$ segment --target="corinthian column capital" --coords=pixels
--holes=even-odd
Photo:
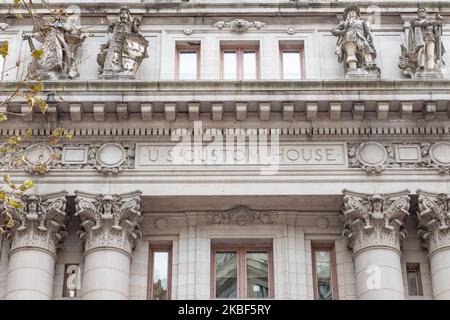
[[[388,194],[363,194],[344,190],[344,204],[342,210],[341,218],[344,224],[344,229],[343,234],[348,240],[349,247],[353,249],[355,255],[361,250],[371,247],[390,247],[400,252],[400,241],[405,238],[406,232],[403,227],[403,221],[405,216],[409,215],[410,198],[407,190],[401,192]]]
[[[141,192],[137,191],[129,193],[108,195],[100,194],[93,194],[75,191],[76,197],[76,211],[75,215],[79,215],[81,219],[81,229],[79,233],[80,238],[84,241],[85,249],[85,253],[98,248],[112,248],[121,250],[130,255],[136,244],[136,239],[142,236],[139,228],[139,224],[142,218],[140,210],[140,198]]]
[[[419,209],[417,213],[417,216],[419,220],[418,230],[418,234],[424,241],[426,247],[427,247],[430,254],[434,253],[437,250],[446,247],[450,247],[450,195],[441,193],[433,193],[417,190],[418,197],[418,205]]]
[[[38,248],[47,251],[52,255],[56,255],[56,247],[63,239],[67,234],[65,222],[66,218],[65,212],[67,192],[60,192],[58,193],[46,194],[38,195],[34,194],[21,196],[21,201],[24,207],[11,209],[11,214],[14,220],[14,225],[6,234],[11,241],[11,245],[10,254],[19,249],[26,248]]]

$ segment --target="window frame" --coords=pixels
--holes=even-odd
[[[312,266],[313,284],[314,300],[318,300],[317,276],[316,265],[315,252],[320,251],[329,251],[330,261],[331,267],[330,267],[332,291],[332,300],[338,300],[339,298],[338,292],[337,273],[336,259],[335,252],[335,248],[333,244],[311,244],[311,250]]]
[[[420,265],[419,263],[407,263],[406,266],[406,279],[408,291],[408,296],[414,297],[419,296],[423,296],[423,289],[421,276]],[[408,272],[413,271],[414,271],[416,275],[417,291],[418,294],[414,295],[411,294],[411,288],[409,284],[409,281]]]
[[[220,79],[228,81],[251,81],[260,80],[261,76],[260,75],[260,53],[259,44],[249,45],[231,45],[225,44],[220,46]],[[255,79],[243,79],[244,67],[244,52],[249,50],[255,51],[256,61],[256,75]],[[236,51],[236,61],[237,59],[236,68],[237,68],[236,72],[237,78],[235,79],[225,79],[225,75],[224,56],[225,51]]]
[[[185,81],[189,81],[200,80],[200,76],[201,66],[200,67],[201,59],[200,57],[201,53],[201,44],[195,45],[183,45],[179,44],[181,45],[176,45],[176,51],[175,72],[175,76],[176,80]],[[195,79],[180,79],[180,63],[181,61],[180,56],[182,52],[183,51],[187,51],[196,52],[197,64],[196,76]]]
[[[279,46],[280,60],[280,76],[282,80],[295,81],[301,80],[305,79],[305,70],[304,51],[304,46],[302,45],[296,45],[292,44],[288,45],[284,45],[280,44]],[[300,61],[299,66],[300,64],[300,79],[285,79],[284,70],[284,57],[283,53],[286,51],[299,51],[300,58],[299,56]]]
[[[273,247],[266,244],[213,244],[211,247],[211,299],[261,299],[261,300],[274,298],[274,279],[273,256]],[[236,252],[237,256],[237,298],[217,298],[216,295],[216,252]],[[247,252],[267,252],[268,258],[268,284],[269,288],[268,293],[268,297],[260,298],[248,298],[247,277],[247,261],[246,256]]]
[[[62,297],[65,298],[69,298],[73,299],[79,296],[79,288],[75,289],[75,293],[74,297],[70,297],[69,295],[69,291],[67,287],[67,283],[68,275],[67,270],[69,266],[75,265],[78,267],[78,271],[81,272],[79,263],[65,263],[64,266],[63,288]],[[79,277],[82,275],[78,274],[77,277]]]
[[[171,293],[172,289],[172,257],[173,245],[172,243],[168,244],[151,244],[150,242],[149,247],[148,267],[147,296],[147,300],[153,300],[153,280],[154,270],[153,266],[154,258],[154,254],[158,252],[168,252],[168,266],[167,277],[168,277],[167,284],[168,288],[167,297],[167,301],[172,299]]]

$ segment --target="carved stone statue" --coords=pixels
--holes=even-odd
[[[341,217],[344,223],[344,228],[343,235],[347,237],[349,241],[349,245],[355,252],[366,247],[380,245],[393,247],[398,250],[400,249],[400,239],[404,238],[406,232],[403,228],[403,220],[409,213],[410,200],[408,191],[383,195],[379,194],[374,195],[358,193],[344,190],[344,204]]]
[[[124,79],[134,79],[137,71],[140,66],[143,59],[148,57],[147,51],[148,41],[140,34],[141,17],[136,17],[132,19],[129,9],[125,7],[121,7],[118,21],[110,23],[108,31],[112,33],[111,38],[106,44],[101,45],[100,52],[97,56],[97,61],[99,65],[99,73],[101,78],[115,79],[119,78]]]
[[[87,37],[75,22],[70,13],[65,13],[62,15],[57,15],[48,20],[38,17],[40,23],[34,23],[33,35],[22,34],[22,39],[28,41],[31,52],[35,52],[35,47],[32,38],[42,43],[42,54],[40,58],[34,57],[29,67],[29,71],[32,77],[47,79],[71,79],[79,77],[79,73],[75,56],[78,49]]]
[[[24,208],[16,208],[11,210],[11,214],[15,222],[14,226],[7,232],[7,237],[12,239],[11,250],[13,250],[24,247],[39,247],[54,254],[56,251],[56,245],[67,235],[65,221],[66,192],[55,193],[42,195],[24,195],[21,200],[24,205]]]
[[[427,18],[427,12],[425,8],[419,8],[417,12],[417,17],[410,22],[410,27],[408,39],[408,44],[401,44],[402,54],[400,57],[399,66],[404,76],[408,78],[441,78],[442,74],[441,70],[444,64],[442,58],[445,51],[442,41],[442,22],[443,18],[437,14],[434,19]]]
[[[87,193],[76,191],[76,211],[75,215],[79,215],[82,221],[81,225],[80,238],[85,241],[85,251],[99,247],[114,247],[125,251],[130,254],[135,245],[136,239],[142,236],[139,227],[142,216],[140,212],[140,191],[124,194],[107,195]]]
[[[373,39],[367,23],[360,18],[360,9],[353,5],[346,8],[343,13],[344,21],[330,31],[334,36],[338,37],[336,50],[336,54],[340,63],[344,63],[344,69],[347,78],[378,78],[381,72],[374,62],[377,54],[373,43]]]

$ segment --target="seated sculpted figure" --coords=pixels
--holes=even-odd
[[[376,57],[376,50],[373,43],[373,39],[367,23],[360,18],[360,9],[353,5],[346,8],[343,13],[344,21],[334,28],[332,29],[331,33],[338,38],[337,43],[336,54],[338,57],[338,62],[344,63],[344,69],[347,77],[366,77],[371,74],[378,77],[380,72],[374,61]]]

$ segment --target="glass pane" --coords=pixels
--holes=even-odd
[[[249,80],[253,80],[257,78],[257,73],[256,56],[256,52],[254,51],[244,51],[243,60],[243,79]]]
[[[168,268],[169,252],[154,252],[153,267],[153,300],[168,300]]]
[[[316,271],[317,291],[317,296],[318,300],[331,300],[332,298],[331,270],[330,252],[326,251],[316,251],[315,254]]]
[[[195,51],[180,51],[179,58],[179,79],[182,80],[196,80],[197,78],[197,52]]]
[[[418,288],[417,279],[417,275],[415,270],[409,270],[407,273],[408,283],[409,291],[409,295],[413,296],[414,295],[418,295]]]
[[[224,51],[223,56],[223,76],[225,80],[236,80],[237,78],[237,52],[235,51]]]
[[[283,78],[289,80],[296,80],[301,79],[300,53],[300,51],[283,51]]]
[[[216,298],[237,298],[237,252],[216,252]]]
[[[247,260],[247,298],[264,298],[269,296],[269,273],[268,265],[269,261],[267,252],[247,252],[246,258]]]

